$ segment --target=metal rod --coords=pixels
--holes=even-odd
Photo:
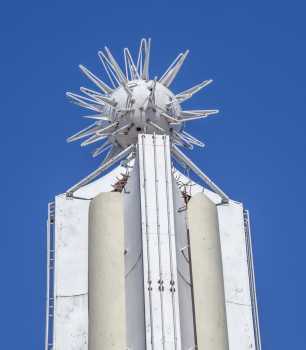
[[[103,164],[94,171],[87,176],[75,185],[70,188],[65,192],[68,197],[73,195],[74,192],[83,186],[87,184],[98,176],[104,171],[108,169],[111,166],[129,154],[133,151],[135,147],[134,145],[131,145],[117,155],[112,158],[108,161]]]
[[[228,203],[229,202],[229,198],[214,182],[197,167],[189,158],[174,145],[172,145],[172,154],[181,161],[188,167],[200,178],[208,185],[208,187],[218,194],[222,199],[223,204],[224,203]]]
[[[154,337],[153,326],[154,320],[153,316],[152,295],[152,288],[151,265],[150,242],[148,228],[149,230],[148,219],[148,210],[147,191],[146,187],[147,183],[146,173],[145,150],[145,135],[142,135],[141,138],[142,157],[143,177],[143,184],[145,207],[145,221],[146,233],[145,231],[146,237],[146,250],[147,256],[148,272],[147,281],[149,296],[150,330],[150,339],[152,350],[154,350]],[[148,338],[147,341],[148,344]]]
[[[155,187],[155,191],[156,213],[156,224],[157,228],[158,248],[159,270],[159,280],[160,284],[159,286],[160,294],[161,310],[162,332],[163,342],[162,345],[164,350],[165,348],[165,341],[164,343],[165,335],[165,326],[164,315],[165,309],[164,311],[163,289],[163,275],[162,256],[161,243],[160,220],[159,197],[159,183],[157,167],[157,160],[156,139],[156,135],[154,132],[153,137],[153,141],[154,163],[154,175],[155,179],[154,183]]]
[[[256,350],[261,350],[261,341],[259,321],[257,301],[256,286],[255,274],[254,269],[254,262],[253,257],[252,240],[250,226],[250,218],[248,210],[244,210],[245,228],[247,248],[248,257],[249,263],[250,287],[252,302],[252,306],[254,326],[255,330],[254,331],[255,334]]]
[[[49,291],[50,286],[49,288],[50,281],[49,283],[50,273],[50,202],[48,205],[48,210],[47,229],[47,233],[46,237],[47,241],[46,243],[47,247],[47,277],[46,296],[46,319],[45,338],[45,350],[48,350],[49,338],[49,309],[50,301],[49,296],[50,298]]]
[[[173,211],[173,199],[169,202],[170,196],[173,198],[172,189],[172,178],[171,165],[167,163],[171,160],[170,151],[170,147],[165,136],[163,136],[163,148],[165,164],[166,191],[167,204],[168,228],[168,239],[170,259],[170,263],[171,283],[175,283],[170,287],[177,289],[177,280],[175,272],[177,267],[175,259],[176,259],[175,253],[176,251],[175,242],[176,241],[172,242],[172,233],[174,233],[174,224],[171,209],[171,207]],[[177,323],[177,313],[180,311],[176,309],[176,296],[173,288],[171,293],[172,299],[172,315],[174,331],[174,339],[175,349],[179,348],[178,347],[177,330],[179,326]],[[172,246],[174,242],[174,247]],[[176,267],[174,271],[174,266]]]

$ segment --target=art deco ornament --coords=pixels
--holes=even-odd
[[[212,82],[212,80],[206,80],[185,91],[175,94],[169,89],[171,84],[180,70],[188,54],[188,50],[184,53],[180,53],[161,78],[149,78],[150,41],[142,38],[136,64],[128,48],[124,48],[125,71],[123,71],[107,47],[103,51],[99,51],[98,55],[110,80],[111,87],[83,66],[79,66],[82,72],[95,84],[99,91],[92,90],[85,87],[80,88],[83,95],[67,92],[67,96],[75,103],[80,106],[96,113],[85,117],[86,118],[95,120],[95,122],[76,134],[68,138],[68,142],[85,139],[80,146],[86,146],[95,143],[102,143],[93,153],[94,158],[108,150],[105,162],[129,146],[137,143],[138,133],[161,134],[169,135],[172,144],[192,149],[194,145],[204,147],[203,143],[184,131],[184,123],[191,120],[205,118],[218,112],[218,110],[183,110],[181,104]]]
[[[93,90],[85,87],[80,88],[83,95],[76,94],[71,92],[66,93],[72,102],[95,113],[83,117],[95,121],[89,126],[68,138],[68,142],[82,140],[81,147],[99,143],[98,147],[92,152],[94,158],[107,151],[107,153],[101,165],[94,171],[66,192],[69,197],[78,189],[91,181],[116,162],[127,157],[134,152],[139,134],[154,134],[169,135],[172,156],[181,163],[192,170],[214,191],[220,195],[224,202],[228,202],[228,196],[201,171],[186,155],[181,152],[177,146],[193,150],[194,146],[204,147],[204,143],[192,136],[184,130],[185,122],[198,119],[202,119],[218,113],[218,110],[203,109],[195,110],[184,110],[181,105],[185,101],[211,83],[213,80],[206,80],[178,94],[173,93],[169,87],[179,72],[188,54],[189,50],[179,54],[160,78],[149,79],[149,68],[151,40],[142,38],[136,62],[134,61],[128,48],[124,48],[124,57],[125,67],[123,71],[107,47],[103,51],[99,51],[98,55],[109,79],[110,86],[82,65],[78,66],[86,76],[100,91]]]

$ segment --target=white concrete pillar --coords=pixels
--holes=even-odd
[[[126,349],[126,321],[125,316],[124,251],[123,201],[121,193],[113,192],[102,193],[92,200],[89,212],[89,350],[122,350]]]
[[[218,223],[217,210],[215,204],[203,193],[199,193],[192,197],[188,204],[188,218],[190,241],[194,302],[195,318],[198,350],[228,350],[228,344],[226,320],[224,289]]]

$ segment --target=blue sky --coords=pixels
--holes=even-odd
[[[251,215],[263,350],[306,349],[305,315],[306,293],[304,251],[305,239],[305,148],[306,110],[305,67],[306,58],[305,39],[305,6],[303,1],[160,1],[144,2],[110,1],[30,1],[10,1],[2,4],[0,17],[1,107],[1,172],[2,194],[1,207],[2,239],[0,260],[1,286],[0,290],[1,310],[0,324],[2,349],[43,350],[44,333],[45,271],[45,224],[48,201],[94,169],[100,160],[92,160],[88,151],[81,150],[77,144],[67,145],[64,139],[87,123],[80,119],[81,111],[67,102],[64,94],[66,90],[75,91],[86,82],[77,67],[80,62],[97,72],[102,72],[96,53],[106,44],[112,49],[116,57],[120,57],[122,48],[128,46],[134,53],[142,36],[152,38],[151,74],[159,76],[181,50],[189,48],[192,52],[172,87],[174,91],[181,91],[205,79],[212,78],[215,82],[196,96],[186,106],[194,108],[220,108],[219,117],[189,124],[187,130],[206,142],[207,149],[193,151],[192,159],[233,198],[244,202]]]

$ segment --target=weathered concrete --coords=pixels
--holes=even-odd
[[[110,192],[108,193],[102,193],[92,200],[89,212],[89,350],[119,350],[126,349],[125,287],[124,278],[125,273],[124,260],[124,245],[123,204],[122,193]]]
[[[195,315],[197,339],[198,350],[228,350],[228,343],[226,322],[224,290],[222,268],[217,211],[215,204],[203,193],[199,193],[191,198],[188,205],[188,217],[190,240],[192,270],[195,310]]]

